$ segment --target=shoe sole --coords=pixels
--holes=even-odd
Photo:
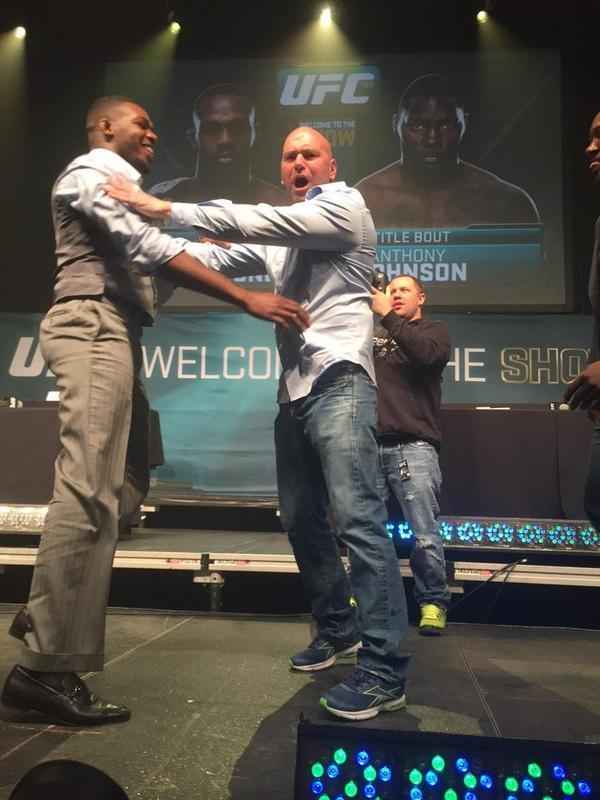
[[[419,627],[419,634],[423,636],[440,636],[443,632],[446,626],[440,627],[436,627],[425,625]]]
[[[374,718],[382,711],[396,711],[405,709],[407,704],[405,694],[401,697],[360,711],[355,712],[337,709],[329,706],[325,698],[321,698],[320,703],[323,708],[333,715],[341,718],[356,721],[362,721]]]
[[[337,663],[348,664],[356,664],[357,660],[357,653],[362,645],[360,642],[334,655],[322,662],[315,664],[297,666],[290,658],[290,666],[294,671],[310,672],[323,670],[333,666]]]
[[[77,721],[65,718],[47,711],[23,705],[1,698],[0,702],[9,712],[25,715],[30,722],[63,727],[92,728],[100,726],[125,723],[131,719],[131,714],[106,718],[101,720]]]

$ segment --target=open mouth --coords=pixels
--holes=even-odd
[[[293,185],[297,189],[303,189],[307,187],[309,183],[308,179],[304,176],[299,176],[295,177]]]
[[[152,157],[154,156],[154,148],[152,145],[148,144],[143,144],[142,146],[145,151]]]

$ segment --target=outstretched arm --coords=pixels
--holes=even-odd
[[[344,251],[360,245],[363,241],[362,209],[350,197],[350,193],[344,195],[323,193],[310,202],[278,207],[262,204],[255,206],[229,203],[224,201],[202,204],[174,203],[151,196],[141,191],[137,185],[118,177],[105,186],[106,193],[148,218],[168,220],[176,225],[184,227],[194,226],[201,234],[232,242],[284,246],[334,252]]]
[[[152,274],[159,271],[170,280],[187,288],[233,303],[255,317],[270,320],[287,328],[291,325],[302,331],[309,325],[307,311],[294,301],[278,295],[248,291],[191,256],[184,249],[188,243],[183,239],[175,239],[161,232],[105,193],[101,188],[103,177],[92,169],[82,169],[75,172],[57,186],[56,194],[100,228],[110,235],[123,254],[125,264],[134,262],[141,271]]]

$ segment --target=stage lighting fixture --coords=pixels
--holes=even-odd
[[[479,23],[483,24],[487,22],[489,18],[488,12],[487,11],[482,9],[482,10],[478,11],[476,18]]]
[[[600,552],[600,533],[584,520],[542,520],[511,518],[486,518],[482,517],[462,518],[441,517],[440,522],[440,534],[446,547],[490,548],[521,551],[526,550],[548,550],[564,552]],[[388,535],[400,546],[410,547],[414,541],[414,536],[408,524],[404,521],[397,521],[392,519],[387,524]]]
[[[19,531],[35,533],[43,531],[46,515],[48,510],[47,506],[0,505],[0,531],[7,532]]]
[[[354,798],[373,800],[514,800],[569,800],[573,798],[593,797],[600,778],[600,749],[598,745],[400,731],[360,727],[352,728],[337,724],[315,723],[302,718],[299,724],[294,800],[346,800]]]
[[[170,32],[174,35],[176,35],[181,31],[181,27],[180,23],[176,20],[174,20],[170,23],[169,28]]]
[[[329,27],[332,22],[332,12],[330,6],[326,6],[321,10],[320,17],[320,24],[324,27]]]
[[[14,35],[19,39],[24,39],[26,36],[26,31],[25,27],[22,26],[18,26],[14,31]]]

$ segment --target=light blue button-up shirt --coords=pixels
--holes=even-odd
[[[372,349],[373,320],[370,289],[374,268],[376,233],[371,216],[360,193],[341,181],[311,188],[305,202],[283,207],[242,205],[221,201],[205,204],[172,203],[171,222],[176,226],[196,228],[201,235],[236,243],[228,249],[208,244],[189,243],[185,250],[205,263],[231,277],[267,273],[273,282],[276,292],[301,303],[309,312],[312,325],[302,334],[277,328],[278,348],[283,370],[278,402],[294,401],[306,396],[319,375],[335,363],[346,360],[362,366],[375,382]]]

